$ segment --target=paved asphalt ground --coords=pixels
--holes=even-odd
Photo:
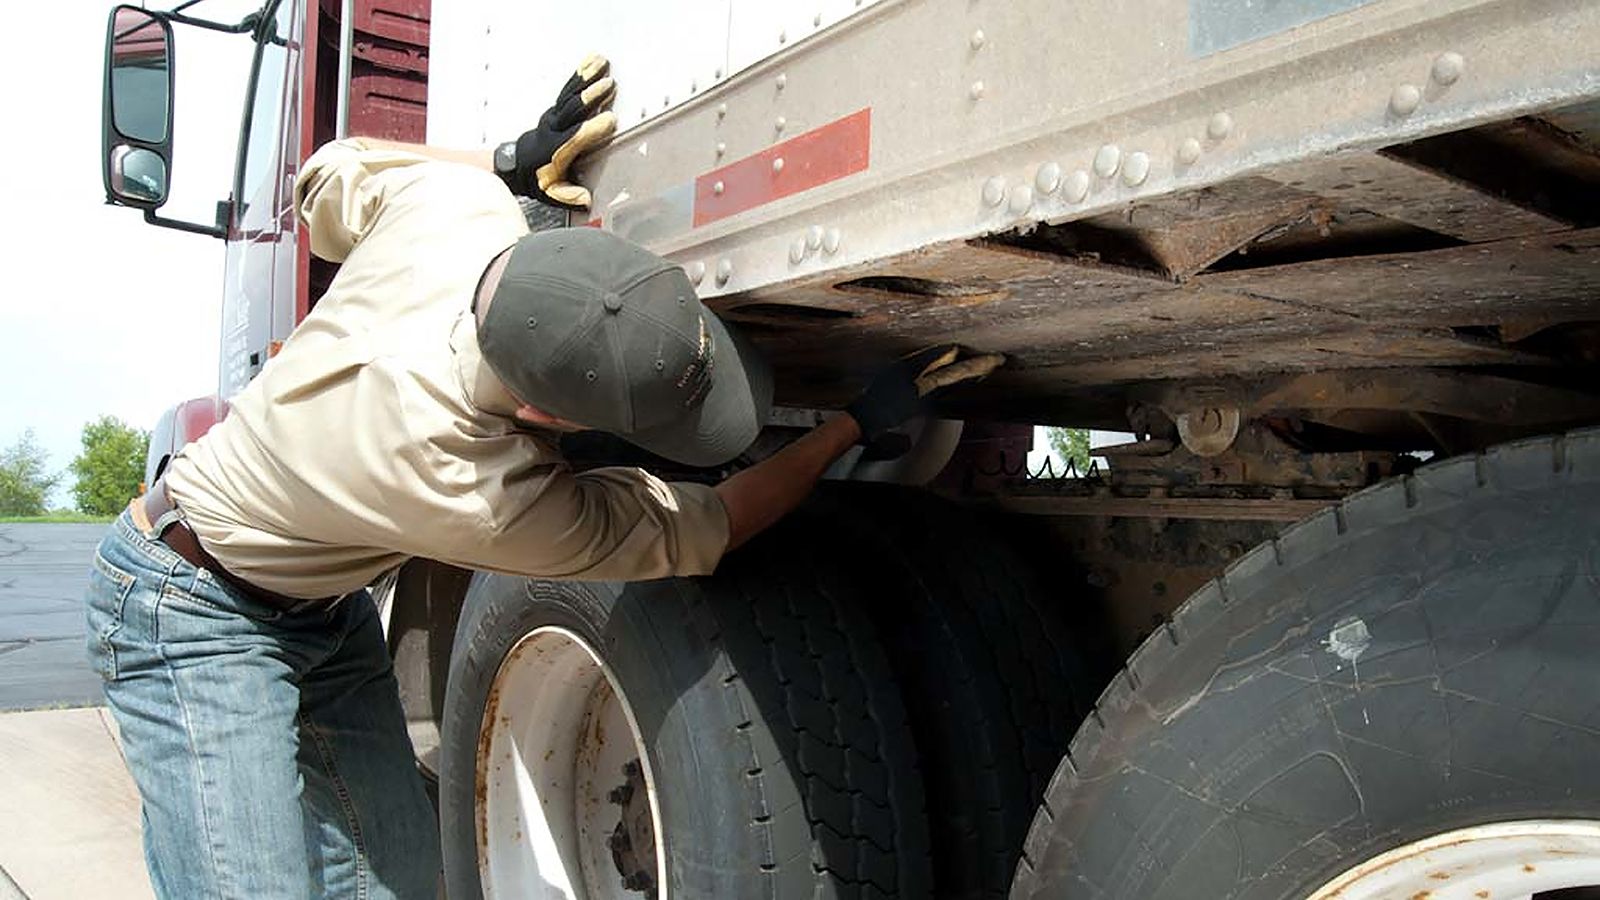
[[[109,526],[77,524],[0,524],[0,713],[0,806],[0,900],[150,900],[152,895],[141,858],[138,797],[122,759],[116,728],[103,704],[99,681],[85,656],[83,597],[94,548]]]
[[[88,665],[85,652],[83,597],[94,549],[109,526],[100,524],[0,524],[0,711],[103,704],[99,679]]]

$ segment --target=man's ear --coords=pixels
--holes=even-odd
[[[524,404],[514,411],[514,419],[527,424],[561,432],[577,432],[585,430],[585,426],[561,418],[531,405]]]
[[[553,416],[534,406],[523,404],[515,410],[514,416],[517,420],[531,424],[549,427],[554,427],[565,423],[560,418]]]

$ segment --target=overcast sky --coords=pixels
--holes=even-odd
[[[8,221],[3,254],[7,294],[0,313],[0,446],[9,446],[28,428],[34,429],[54,471],[64,469],[77,453],[82,425],[106,413],[148,430],[167,406],[216,391],[223,241],[146,225],[137,211],[105,205],[99,163],[104,34],[111,3],[100,0],[58,0],[48,3],[7,5],[8,50],[0,58],[7,99],[8,138],[0,143],[0,171],[5,174]],[[209,223],[229,187],[251,45],[247,37],[216,34],[179,26],[176,35],[175,153],[172,200],[163,213]],[[192,11],[234,21],[256,4],[234,0],[208,0]],[[54,505],[69,505],[70,476],[54,496]]]

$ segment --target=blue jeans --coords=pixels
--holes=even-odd
[[[146,860],[155,892],[163,898],[437,898],[440,867],[436,818],[415,765],[380,621],[366,591],[348,596],[332,608],[289,615],[249,599],[141,532],[124,511],[97,549],[87,596],[88,650],[122,734],[126,760],[142,798]]]

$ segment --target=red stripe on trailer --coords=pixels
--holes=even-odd
[[[694,226],[699,227],[782,198],[805,191],[865,170],[869,164],[871,108],[867,108],[696,178],[694,205]]]

